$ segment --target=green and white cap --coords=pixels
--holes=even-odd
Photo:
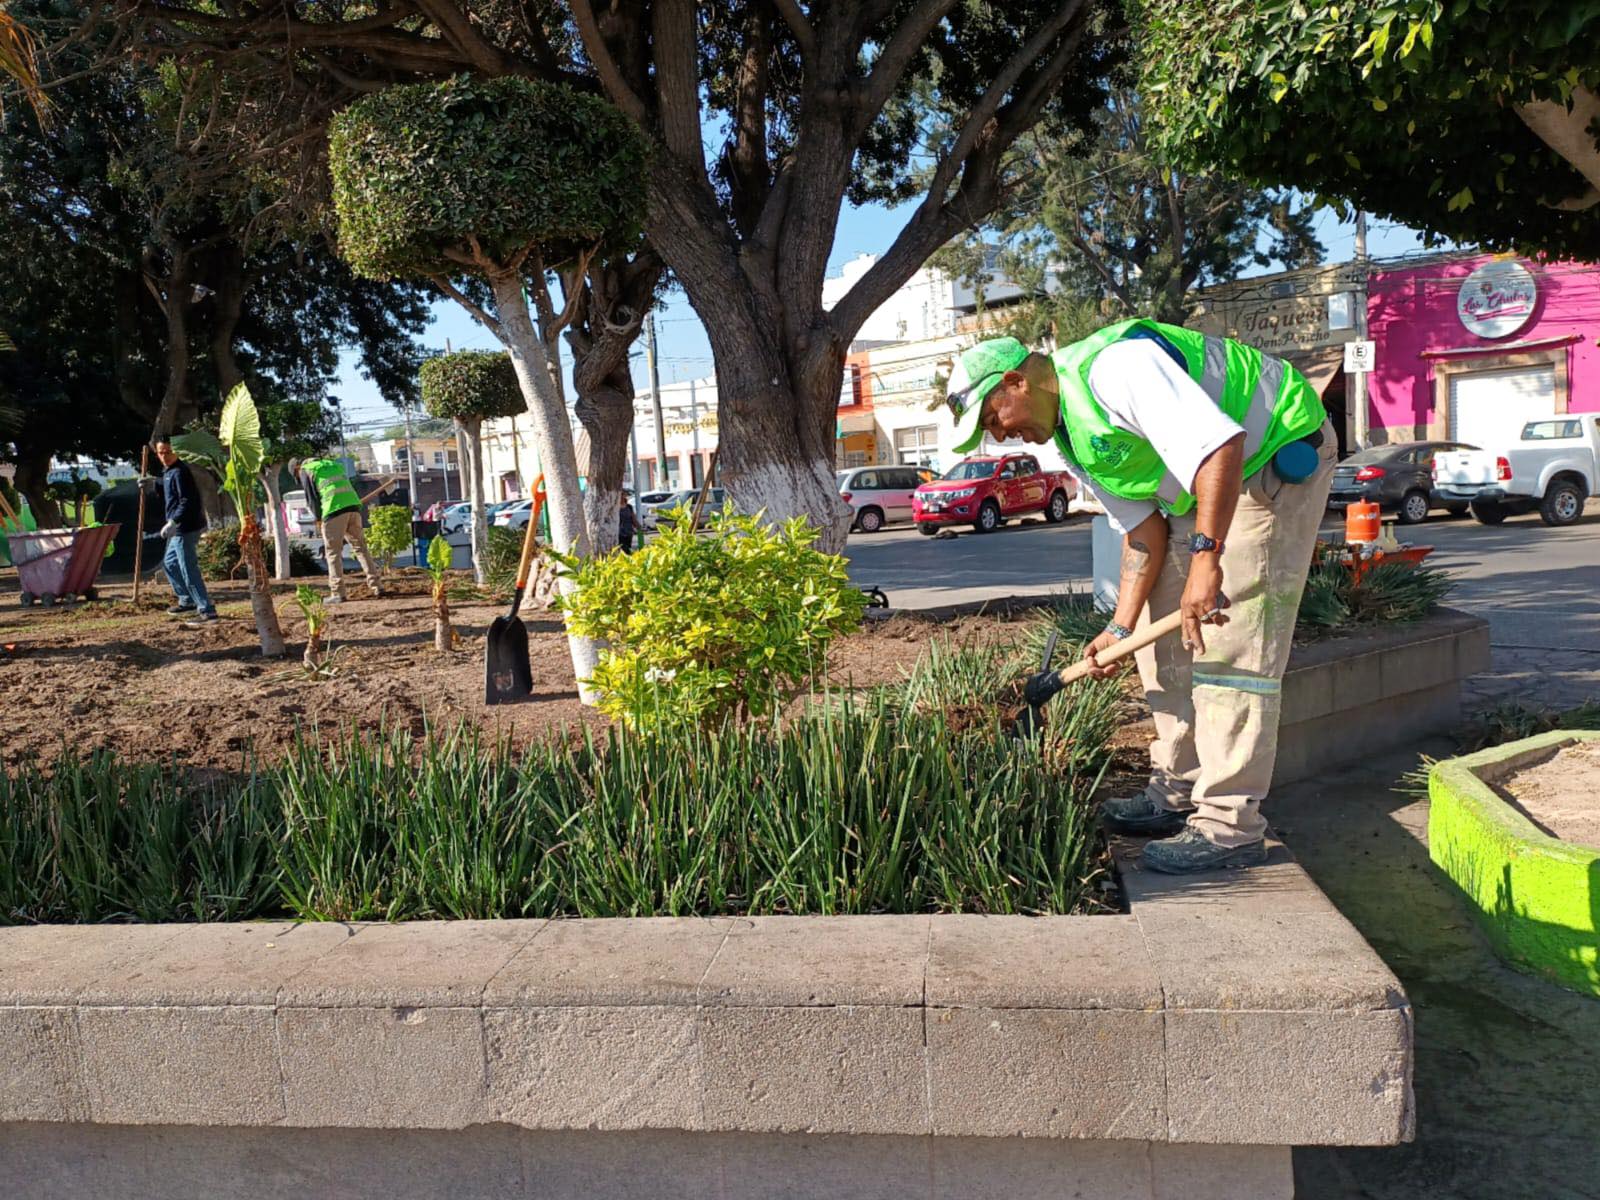
[[[969,453],[983,439],[979,421],[985,398],[1001,380],[1006,372],[1017,369],[1030,353],[1015,337],[1001,337],[980,342],[960,354],[947,384],[946,403],[955,417],[956,435],[955,453]]]

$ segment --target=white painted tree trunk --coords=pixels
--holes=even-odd
[[[469,531],[470,549],[475,581],[480,587],[486,582],[487,528],[481,464],[482,453],[481,420],[457,421],[464,436],[462,440],[467,459],[463,464],[463,485],[471,505]]]
[[[551,543],[561,552],[587,558],[596,546],[585,517],[570,422],[544,345],[534,329],[518,275],[506,274],[492,279],[502,338],[509,352],[529,413],[530,421],[547,492]],[[597,667],[598,651],[593,640],[569,635],[569,648],[583,704],[596,704],[597,694],[587,682]],[[563,595],[570,595],[574,587],[563,573],[557,585]]]
[[[268,499],[266,516],[269,532],[274,544],[273,578],[280,581],[287,581],[291,579],[290,535],[284,518],[282,496],[278,481],[281,464],[271,463],[262,468],[261,477]]]
[[[805,517],[821,531],[814,547],[823,553],[842,554],[845,548],[852,511],[840,498],[834,462],[828,459],[808,459],[802,466],[764,462],[751,463],[726,481],[729,494],[738,511],[744,513],[762,512],[767,523],[776,525],[795,516]]]

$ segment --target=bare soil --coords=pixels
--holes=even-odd
[[[1548,834],[1565,842],[1600,849],[1600,741],[1587,741],[1564,747],[1545,760],[1512,774],[1500,784],[1501,791],[1538,826]]]
[[[126,758],[168,760],[195,767],[238,768],[249,753],[268,761],[282,754],[301,727],[331,734],[350,724],[372,730],[386,723],[416,732],[468,720],[520,743],[607,721],[579,703],[561,620],[546,609],[525,610],[535,691],[524,703],[487,707],[483,703],[483,634],[504,606],[476,598],[451,601],[452,617],[461,642],[456,652],[441,654],[433,647],[433,622],[426,578],[414,574],[397,580],[392,597],[353,599],[333,609],[325,640],[334,652],[332,676],[320,679],[301,668],[305,625],[287,587],[278,596],[280,619],[290,644],[285,660],[262,659],[243,584],[211,585],[222,620],[196,629],[164,613],[171,594],[161,586],[146,586],[136,609],[127,584],[102,585],[100,602],[55,609],[0,607],[0,762],[9,767],[30,756],[50,760],[65,746],[81,753],[110,747]],[[898,680],[934,637],[986,642],[1019,636],[1026,616],[968,616],[937,622],[902,613],[874,621],[837,643],[829,665],[832,683],[860,688]],[[366,590],[352,580],[351,596]]]

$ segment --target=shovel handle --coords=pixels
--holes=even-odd
[[[529,516],[525,531],[519,562],[515,585],[516,594],[519,599],[526,586],[535,548],[540,506],[536,500],[530,507]]]
[[[1129,637],[1098,653],[1095,661],[1103,667],[1128,657],[1139,650],[1180,629],[1183,621],[1183,612],[1178,610],[1157,621],[1140,628]],[[1059,676],[1063,684],[1070,684],[1088,676],[1092,668],[1087,661],[1080,661],[1060,671]]]

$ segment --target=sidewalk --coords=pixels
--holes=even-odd
[[[1600,1190],[1600,1003],[1510,970],[1494,957],[1463,906],[1427,858],[1427,802],[1391,790],[1422,754],[1449,756],[1454,745],[1441,739],[1323,779],[1283,788],[1268,799],[1268,818],[1305,868],[1402,981],[1416,1009],[1417,1142],[1386,1149],[1303,1148],[1295,1151],[1296,1195],[1304,1200],[1434,1200],[1459,1197],[1477,1200],[1595,1198]],[[1466,704],[1469,711],[1505,698],[1566,708],[1600,694],[1600,654],[1495,649],[1495,672],[1473,681]]]

